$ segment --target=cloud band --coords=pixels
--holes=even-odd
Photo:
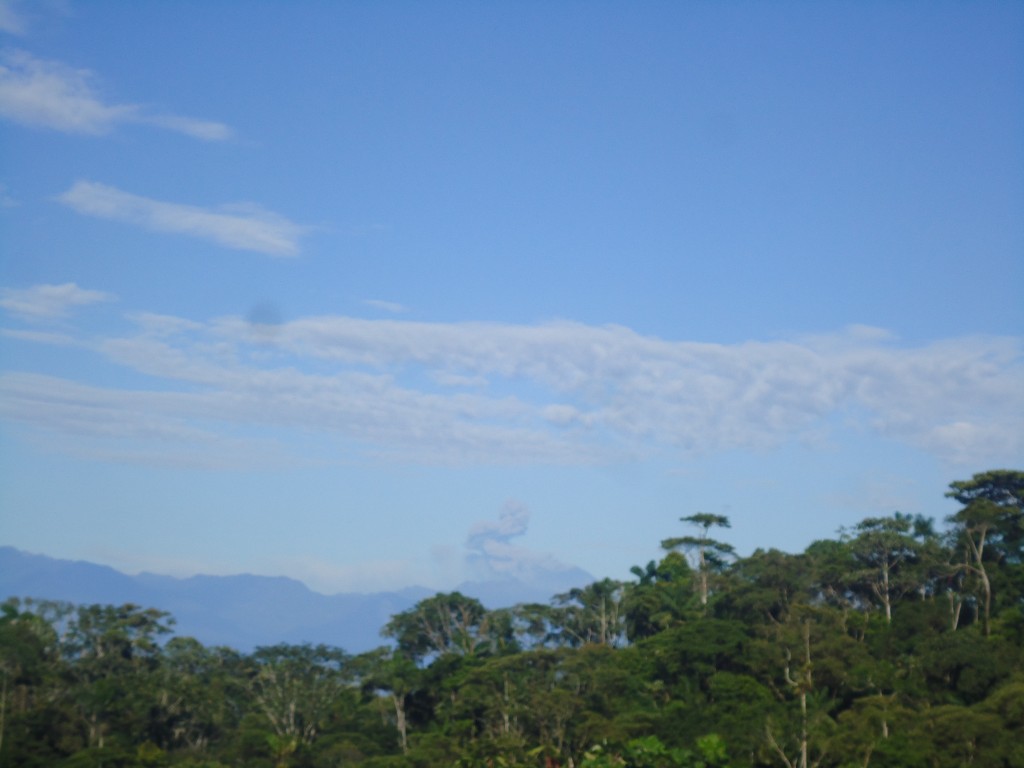
[[[153,231],[185,235],[214,242],[228,248],[258,252],[276,256],[295,256],[299,250],[299,239],[306,229],[272,212],[251,204],[230,206],[220,210],[210,210],[195,206],[161,201],[129,193],[107,185],[86,181],[78,181],[57,199],[80,214],[119,221]]]

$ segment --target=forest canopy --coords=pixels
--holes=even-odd
[[[153,607],[69,604],[24,596],[10,597],[0,608],[0,765],[125,768],[146,766],[290,768],[425,766],[644,768],[675,766],[887,767],[1024,766],[1024,471],[992,470],[950,484],[947,495],[961,506],[944,521],[897,512],[861,520],[795,554],[771,549],[739,557],[728,542],[729,518],[697,512],[685,516],[661,543],[663,556],[633,568],[631,581],[604,579],[553,597],[549,602],[491,610],[459,592],[435,594],[389,620],[379,649],[356,656],[324,645],[274,645],[245,654],[173,634],[173,617]]]

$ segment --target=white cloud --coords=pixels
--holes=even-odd
[[[864,328],[798,342],[753,342],[729,346],[645,338],[626,328],[559,323],[537,326],[516,326],[475,323],[437,324],[319,317],[299,319],[280,327],[274,341],[283,352],[369,369],[426,369],[437,383],[529,381],[551,392],[551,401],[535,404],[537,414],[554,426],[585,426],[637,447],[665,444],[697,453],[734,448],[766,448],[788,439],[815,437],[830,416],[855,411],[869,414],[868,420],[851,416],[855,422],[889,436],[939,447],[931,430],[936,419],[960,413],[982,418],[1013,435],[992,410],[1006,411],[1005,403],[1022,401],[1013,391],[1020,383],[1019,343],[1003,339],[964,339],[918,348],[898,348],[877,332],[865,333]],[[220,321],[218,334],[226,338],[241,338],[233,320]]]
[[[211,241],[229,248],[258,252],[276,256],[293,256],[299,252],[299,239],[307,229],[279,215],[251,204],[236,204],[212,210],[190,205],[166,202],[128,193],[113,187],[89,181],[78,181],[57,199],[81,214],[124,222],[153,231],[180,234]]]
[[[203,328],[202,324],[181,318],[163,314],[144,312],[129,314],[129,319],[135,323],[145,335],[164,336],[170,336],[189,331],[197,331]]]
[[[244,433],[252,437],[260,463],[273,456],[273,444],[305,461],[336,461],[372,457],[378,460],[454,464],[581,464],[618,461],[660,453],[681,457],[733,450],[766,450],[794,440],[817,444],[846,429],[907,443],[959,466],[1018,462],[1024,453],[1024,371],[1019,340],[1000,338],[964,338],[908,347],[864,328],[810,339],[721,345],[657,339],[621,327],[558,323],[531,326],[474,323],[439,324],[329,317],[301,318],[276,325],[274,335],[254,338],[248,320],[230,316],[207,323],[142,313],[135,330],[119,336],[80,342],[109,362],[152,379],[157,386],[146,392],[98,387],[26,373],[9,373],[0,383],[8,417],[84,440],[145,442],[158,462],[161,438],[186,447],[193,440],[211,462],[245,462]],[[500,538],[522,521],[509,515],[485,530],[489,558],[508,554]],[[305,434],[325,437],[332,448],[308,454],[290,443]]]
[[[216,141],[225,140],[231,137],[233,133],[229,127],[222,123],[192,118],[169,115],[139,115],[134,122],[151,125],[183,134],[198,139],[208,141]]]
[[[400,314],[409,311],[405,306],[399,303],[389,301],[374,299],[367,299],[362,302],[366,305],[376,309],[395,314]]]
[[[24,289],[0,289],[0,305],[9,313],[24,320],[33,321],[50,321],[66,317],[73,308],[112,300],[114,296],[100,291],[83,289],[71,282],[58,285],[39,285]]]
[[[17,340],[57,346],[74,346],[77,342],[75,337],[69,334],[39,331],[18,330],[8,329],[0,329],[0,335]]]
[[[37,428],[35,439],[41,449],[55,450],[88,460],[124,464],[223,470],[280,468],[294,465],[299,462],[275,441],[261,436],[238,437],[231,420],[216,419],[215,411],[221,398],[179,392],[137,391],[95,387],[51,376],[31,373],[0,373],[0,419]]]
[[[27,125],[40,126],[64,132],[97,135],[106,134],[122,124],[148,124],[204,140],[222,140],[231,137],[231,129],[222,123],[178,116],[153,113],[136,104],[106,104],[92,87],[93,75],[88,70],[71,68],[61,62],[39,59],[24,51],[9,51],[3,55],[0,67],[0,116]]]

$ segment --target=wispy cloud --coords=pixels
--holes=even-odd
[[[136,117],[135,122],[149,125],[184,134],[193,138],[208,141],[218,141],[230,138],[233,134],[232,130],[222,123],[193,118],[172,115],[150,114],[141,114]]]
[[[0,116],[27,125],[44,127],[68,133],[99,135],[108,133],[123,124],[147,124],[207,141],[224,140],[232,135],[231,129],[222,123],[154,112],[136,104],[107,104],[93,88],[94,76],[88,70],[72,68],[60,62],[37,58],[24,51],[8,51],[3,54],[0,69]]]
[[[21,319],[31,321],[50,321],[66,317],[73,308],[113,300],[113,296],[104,292],[80,288],[74,282],[55,285],[39,285],[22,289],[0,288],[0,306],[9,313]]]
[[[682,457],[734,450],[766,450],[794,440],[819,445],[849,432],[873,434],[913,445],[946,461],[970,466],[1019,461],[1024,452],[1024,370],[1020,340],[988,337],[956,338],[923,345],[902,345],[881,333],[858,328],[815,338],[724,345],[657,339],[622,327],[559,323],[538,325],[438,324],[336,317],[301,318],[277,324],[272,335],[254,336],[249,320],[234,316],[207,322],[137,314],[139,326],[125,334],[80,342],[110,363],[150,377],[158,386],[144,392],[97,386],[25,372],[8,372],[0,382],[7,417],[86,441],[148,443],[157,457],[163,445],[201,443],[210,457],[230,444],[231,462],[245,462],[241,433],[255,437],[253,453],[266,461],[273,445],[309,461],[375,460],[451,464],[581,464],[624,461],[655,454]],[[496,542],[517,532],[522,518],[510,513],[470,540]],[[332,447],[307,453],[307,435],[322,435]]]
[[[119,221],[153,231],[185,235],[211,241],[229,248],[258,252],[276,256],[295,256],[299,251],[299,239],[308,229],[279,215],[252,204],[231,204],[213,210],[190,205],[161,201],[133,194],[97,182],[79,181],[57,199],[80,214]]]
[[[384,300],[374,299],[365,299],[363,302],[364,305],[386,312],[394,314],[400,314],[408,311],[407,307],[399,303]]]
[[[0,328],[0,335],[10,339],[33,342],[43,344],[58,346],[72,346],[77,344],[76,338],[72,334],[46,331]]]

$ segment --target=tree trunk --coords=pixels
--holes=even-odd
[[[891,614],[891,603],[889,581],[889,571],[888,562],[887,560],[883,562],[883,583],[882,598],[885,610],[887,624],[891,624],[892,617]]]
[[[959,621],[963,603],[959,596],[948,590],[947,594],[950,605],[950,610],[951,630],[955,632],[958,628]]]
[[[981,580],[984,592],[983,633],[987,638],[990,634],[991,584],[984,565],[983,556],[988,528],[983,526],[978,530],[979,538],[977,543],[974,539],[974,531],[968,529],[966,539],[970,548],[972,556],[976,564],[974,567],[969,567]]]
[[[983,565],[979,569],[984,591],[983,633],[986,637],[990,636],[990,622],[991,600],[991,584]]]
[[[407,737],[407,728],[404,701],[404,696],[400,696],[393,693],[391,695],[394,704],[396,715],[396,727],[398,728],[400,736],[400,743],[402,748],[403,754],[407,754],[408,750]]]
[[[3,671],[3,676],[2,691],[0,691],[0,754],[2,754],[2,747],[5,728],[7,691],[8,673],[6,667]]]
[[[808,743],[807,720],[807,696],[806,692],[802,692],[800,696],[801,708],[801,730],[800,753],[799,768],[807,768],[808,762]]]
[[[702,606],[706,608],[708,600],[708,576],[705,555],[705,548],[702,546],[699,551],[700,590],[700,598]]]
[[[805,670],[804,686],[801,692],[801,745],[800,768],[808,768],[808,726],[807,703],[807,692],[812,684],[810,637],[810,622],[805,620],[804,624]]]

